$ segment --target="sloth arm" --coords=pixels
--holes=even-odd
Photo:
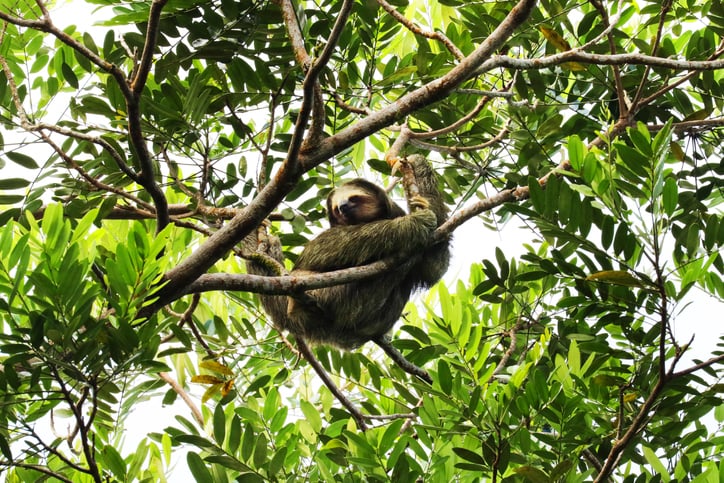
[[[316,272],[323,272],[364,265],[393,255],[414,253],[429,247],[433,232],[437,227],[437,216],[429,209],[421,209],[410,214],[389,220],[382,220],[360,225],[338,226],[328,229],[309,242],[297,260],[294,269]]]

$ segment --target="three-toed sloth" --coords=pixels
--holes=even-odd
[[[308,243],[298,258],[291,275],[318,273],[365,265],[393,257],[404,261],[391,271],[359,281],[308,291],[308,297],[261,295],[263,306],[277,327],[312,343],[333,345],[345,349],[352,349],[385,335],[399,318],[412,292],[417,289],[429,287],[440,279],[447,269],[450,257],[448,240],[431,245],[434,231],[447,219],[447,209],[438,190],[436,175],[423,156],[410,156],[407,161],[413,169],[419,194],[408,200],[410,214],[393,202],[382,188],[363,179],[355,179],[344,184],[329,195],[327,204],[330,227]],[[271,237],[269,255],[281,262],[281,247],[278,240]],[[250,273],[272,275],[263,265],[250,261],[246,266]]]

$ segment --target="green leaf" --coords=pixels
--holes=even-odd
[[[211,455],[207,457],[206,456],[205,461],[209,463],[218,464],[227,468],[234,470],[234,471],[247,472],[253,470],[249,466],[228,455]]]
[[[126,464],[124,460],[117,450],[109,445],[107,445],[102,448],[101,455],[103,460],[107,466],[111,471],[119,480],[123,481],[126,479],[127,471]]]
[[[225,415],[222,404],[217,404],[214,410],[213,419],[213,430],[214,438],[219,445],[223,444],[225,436],[226,424],[226,420]]]
[[[5,154],[10,160],[19,165],[27,169],[37,169],[40,167],[33,158],[27,155],[17,152],[10,151]]]
[[[13,456],[10,447],[7,440],[3,434],[0,434],[0,451],[7,461],[13,461]]]
[[[453,451],[456,455],[464,460],[477,464],[481,465],[485,465],[485,461],[479,453],[460,447],[453,447]]]
[[[64,61],[61,66],[61,70],[64,78],[73,88],[78,89],[79,85],[78,79],[71,67]]]
[[[662,196],[662,200],[665,213],[669,216],[673,215],[678,205],[678,188],[676,180],[672,177],[668,177],[664,184]]]
[[[190,470],[192,474],[196,481],[200,483],[209,482],[213,481],[213,478],[205,463],[198,454],[192,452],[187,453],[187,463]]]
[[[539,181],[535,178],[529,176],[528,182],[528,186],[531,200],[537,212],[542,214],[545,210],[545,195],[543,189],[540,185]]]
[[[176,436],[176,441],[180,443],[185,443],[192,444],[202,449],[210,449],[215,448],[215,445],[207,439],[203,437],[191,434],[181,434]]]
[[[438,374],[437,381],[439,384],[441,389],[444,394],[451,394],[452,388],[452,376],[449,365],[443,359],[439,359],[437,364]]]
[[[578,135],[573,135],[568,138],[568,152],[569,160],[573,169],[578,172],[582,165],[586,156],[586,151],[585,147],[583,143]]]
[[[647,462],[653,469],[656,474],[662,477],[662,481],[669,481],[670,479],[669,474],[665,466],[650,447],[643,445],[642,450],[645,458]]]
[[[311,425],[312,429],[316,432],[320,432],[322,427],[322,422],[319,410],[306,400],[300,400],[300,407],[305,417],[305,420]]]
[[[30,183],[28,180],[20,178],[0,178],[0,189],[10,190],[14,189],[18,189],[27,187]]]
[[[535,467],[529,466],[521,466],[516,469],[515,472],[518,475],[526,479],[525,481],[533,483],[547,483],[552,481],[548,475],[544,472]]]
[[[268,442],[264,432],[257,435],[253,458],[254,467],[258,468],[262,467],[267,462]]]

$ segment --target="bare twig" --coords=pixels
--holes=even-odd
[[[520,315],[514,326],[508,331],[503,334],[503,336],[508,336],[510,340],[510,344],[498,363],[488,381],[489,384],[494,380],[496,375],[500,374],[506,367],[510,358],[517,348],[517,332],[523,325]]]
[[[359,429],[363,431],[367,430],[367,425],[365,421],[365,417],[360,411],[346,396],[337,386],[326,371],[321,364],[316,358],[310,348],[302,338],[297,336],[296,340],[299,351],[312,367],[335,397],[338,400],[346,407],[355,420]]]
[[[687,82],[700,74],[700,71],[692,71],[673,82],[666,85],[650,95],[640,100],[638,103],[639,108],[647,105],[659,98],[666,93]],[[721,57],[724,52],[724,40],[721,41],[719,48],[706,60],[712,61]]]
[[[663,31],[666,20],[666,16],[672,5],[672,0],[663,0],[661,4],[661,8],[659,16],[659,22],[653,44],[651,48],[651,55],[655,55],[658,50],[663,35]],[[632,111],[636,111],[640,100],[643,94],[644,88],[649,84],[648,77],[651,70],[651,65],[646,65],[640,82],[632,102],[632,106],[631,107]]]
[[[36,471],[52,478],[60,481],[66,483],[71,483],[74,481],[67,478],[61,474],[53,471],[48,468],[44,466],[14,461],[10,462],[0,462],[0,466],[10,466],[24,468],[30,470]]]
[[[713,357],[681,371],[674,372],[670,375],[671,379],[685,376],[695,372],[712,366],[716,364],[724,362],[724,355],[718,355],[720,356]]]
[[[377,3],[395,19],[413,33],[431,39],[437,40],[444,44],[446,48],[450,51],[455,58],[459,60],[463,59],[464,55],[460,49],[446,36],[440,32],[435,32],[424,29],[412,22],[399,12],[385,0],[377,0]]]
[[[54,365],[50,365],[49,368],[52,376],[59,387],[65,401],[72,413],[74,418],[77,423],[80,430],[80,436],[83,452],[88,468],[88,472],[96,483],[101,483],[102,479],[97,464],[91,442],[90,442],[87,428],[84,423],[84,419],[82,407],[74,401],[71,391],[65,383],[63,378]]]
[[[161,379],[171,386],[171,387],[182,399],[191,411],[194,418],[199,425],[199,426],[203,427],[204,423],[203,415],[189,395],[179,383],[173,379],[169,373],[165,372],[160,372],[157,376]]]
[[[380,336],[373,340],[401,369],[410,374],[430,384],[434,383],[431,377],[426,371],[407,360],[402,353],[397,350],[392,344],[388,336]]]
[[[621,77],[620,70],[618,65],[613,65],[612,68],[619,107],[620,116],[624,117],[628,115],[629,110],[626,100],[626,92]],[[591,2],[598,11],[601,16],[603,24],[606,30],[606,34],[611,54],[616,54],[617,52],[615,41],[613,35],[611,34],[612,26],[606,9],[600,0],[591,0]]]

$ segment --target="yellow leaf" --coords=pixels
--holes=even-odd
[[[643,287],[644,285],[641,281],[625,271],[615,270],[610,270],[606,271],[603,271],[592,274],[586,277],[586,280],[618,285],[633,287]]]
[[[204,393],[202,397],[202,404],[209,400],[210,399],[217,393],[218,393],[222,385],[218,384],[209,387]]]
[[[578,62],[566,62],[561,64],[561,67],[568,70],[575,71],[579,71],[586,70],[586,69],[585,65]]]
[[[209,375],[196,375],[191,377],[191,382],[201,384],[222,384],[226,382],[226,381],[215,376]]]
[[[684,151],[678,143],[674,141],[671,141],[670,146],[671,152],[674,157],[679,161],[683,161],[684,160],[686,156]]]
[[[593,377],[592,381],[596,384],[602,386],[608,386],[617,387],[622,385],[626,382],[623,378],[616,376],[600,374]]]
[[[571,50],[570,44],[559,34],[553,30],[546,27],[540,26],[539,28],[546,40],[552,44],[557,50],[562,51],[566,51]]]
[[[199,367],[229,376],[233,376],[233,371],[229,367],[222,364],[214,360],[208,359],[210,360],[205,360],[200,363]]]
[[[684,122],[689,121],[694,121],[707,119],[712,112],[712,109],[708,108],[704,108],[694,112],[690,114],[683,119]]]
[[[233,390],[234,386],[234,379],[233,379],[226,381],[223,385],[221,389],[221,393],[223,397],[225,397]]]

